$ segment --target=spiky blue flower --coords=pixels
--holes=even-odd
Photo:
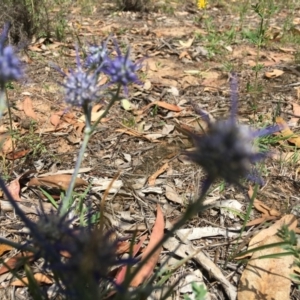
[[[136,63],[132,62],[129,57],[130,55],[130,50],[128,47],[126,54],[122,56],[119,46],[115,43],[117,55],[115,58],[109,58],[106,62],[105,67],[102,71],[110,77],[110,82],[122,85],[127,91],[127,85],[131,83],[139,83],[138,77],[136,73],[141,67],[141,62]]]
[[[88,104],[99,100],[101,87],[98,84],[98,78],[99,74],[95,71],[91,70],[84,70],[81,65],[78,53],[77,54],[77,67],[75,70],[71,70],[69,75],[67,75],[60,70],[66,78],[66,82],[62,84],[65,88],[65,101],[72,106],[76,106],[81,107],[88,105]]]
[[[99,299],[104,284],[107,288],[108,280],[110,282],[109,273],[114,266],[121,264],[132,264],[136,263],[136,259],[121,259],[117,253],[117,248],[119,240],[114,231],[106,227],[100,230],[92,225],[90,219],[87,226],[72,226],[74,219],[69,219],[68,214],[61,216],[57,213],[46,214],[44,211],[39,217],[37,223],[33,225],[31,232],[32,238],[31,244],[37,249],[35,257],[44,259],[44,269],[51,271],[54,277],[60,279],[56,283],[60,292],[69,299]],[[88,219],[92,216],[88,214]]]
[[[97,70],[97,72],[100,72],[101,70],[105,65],[105,63],[108,58],[109,50],[108,52],[107,44],[107,40],[106,42],[102,42],[100,46],[95,45],[91,45],[88,50],[88,55],[85,62],[85,66],[88,68],[92,68]]]
[[[100,89],[97,85],[97,76],[94,74],[90,74],[80,68],[79,68],[74,71],[72,70],[70,74],[67,78],[65,83],[63,84],[65,88],[65,101],[69,104],[73,106],[77,106],[81,107],[88,102],[94,102],[99,100],[100,93]]]
[[[0,37],[0,84],[2,87],[9,81],[16,81],[22,78],[23,74],[21,66],[21,64],[18,58],[15,54],[13,48],[10,46],[5,46],[5,42],[7,38],[9,28],[9,24],[5,24]]]
[[[226,120],[220,120],[212,124],[203,112],[197,111],[206,117],[208,124],[208,131],[203,135],[192,134],[195,146],[195,150],[191,152],[186,153],[189,158],[200,166],[205,170],[207,177],[204,183],[206,189],[212,182],[218,178],[222,178],[229,183],[238,185],[241,178],[249,177],[253,164],[260,161],[266,157],[267,153],[260,152],[255,148],[253,143],[255,138],[273,133],[281,129],[277,126],[273,126],[260,130],[254,130],[246,125],[239,125],[236,120],[238,93],[237,77],[233,74],[231,80],[231,110],[230,117]],[[261,178],[251,178],[256,182],[261,183]]]

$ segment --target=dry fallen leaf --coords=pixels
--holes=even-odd
[[[260,201],[256,199],[254,201],[254,206],[257,210],[261,212],[265,215],[274,216],[274,217],[278,217],[282,214],[281,213],[274,209],[270,208],[266,205]]]
[[[249,245],[249,250],[253,248],[257,247],[258,244],[266,238],[270,236],[276,235],[279,229],[284,225],[288,226],[289,230],[295,230],[297,226],[297,221],[294,215],[286,215],[281,218],[281,219],[277,221],[268,228],[262,230],[250,240]]]
[[[284,71],[277,69],[273,69],[273,70],[269,72],[265,72],[265,76],[268,78],[275,78],[281,76],[284,72]]]
[[[28,149],[25,149],[27,150],[22,150],[8,153],[6,156],[7,159],[11,160],[15,160],[21,158],[25,156],[32,150]]]
[[[115,282],[118,284],[120,284],[124,281],[127,270],[127,265],[122,265],[115,278]],[[147,235],[145,235],[141,237],[139,243],[133,246],[132,255],[133,259],[135,257],[140,250],[140,249],[147,237]]]
[[[165,195],[167,199],[176,203],[183,204],[183,200],[181,196],[179,196],[175,190],[171,187],[167,185],[166,185],[165,189],[166,189]]]
[[[62,112],[57,112],[59,113],[52,114],[50,118],[50,122],[53,126],[57,127],[60,124],[61,120]]]
[[[2,137],[0,141],[1,151],[4,155],[5,154],[11,153],[13,149],[13,141],[11,137],[12,136],[5,136],[2,140]]]
[[[54,282],[50,278],[42,273],[35,273],[33,276],[38,283],[43,284],[51,284]],[[21,287],[29,285],[28,284],[28,279],[27,277],[23,277],[22,280],[16,280],[10,283],[12,284],[9,285],[13,286],[17,286]]]
[[[1,256],[8,251],[9,251],[14,248],[10,246],[5,244],[0,244],[0,256]]]
[[[168,163],[165,163],[162,167],[149,177],[149,178],[148,182],[149,186],[154,186],[155,184],[156,178],[167,170],[169,166]]]
[[[288,152],[275,151],[271,153],[271,157],[275,160],[278,160],[282,162],[292,162],[294,164],[298,163],[298,162],[300,159],[299,155],[298,155],[297,151],[293,152],[292,151]]]
[[[179,56],[179,59],[181,59],[185,57],[191,60],[192,60],[191,56],[189,55],[188,51],[182,51]]]
[[[8,190],[15,201],[22,201],[19,195],[20,191],[20,185],[19,181],[20,177],[16,178],[15,180],[11,181],[7,187]]]
[[[10,270],[18,268],[25,264],[26,262],[31,261],[34,257],[34,255],[33,254],[29,252],[24,252],[26,253],[19,253],[14,256],[10,258],[5,261],[5,265],[3,264],[0,268],[0,275],[1,275],[10,271]]]
[[[270,208],[262,202],[257,199],[254,199],[254,203],[253,204],[256,209],[261,212],[264,216],[269,217],[277,217],[281,216],[281,213],[276,210],[277,209]],[[252,198],[253,194],[253,189],[250,185],[248,192],[249,197]],[[248,224],[247,226],[249,226]]]
[[[182,108],[176,105],[172,104],[162,101],[155,101],[149,104],[145,107],[144,106],[143,111],[145,111],[149,109],[151,107],[155,105],[156,105],[165,109],[172,111],[178,112],[182,111]]]
[[[194,36],[193,38],[191,38],[187,41],[183,41],[179,40],[179,42],[181,46],[180,48],[179,46],[179,49],[186,48],[190,48],[193,43],[193,42],[195,38]]]
[[[293,132],[289,127],[285,121],[280,117],[276,117],[276,122],[280,127],[281,125],[281,133],[282,137],[287,138],[287,140],[291,143],[295,145],[295,146],[300,148],[300,137],[293,133]]]
[[[60,174],[58,175],[52,175],[43,177],[33,178],[28,182],[28,186],[45,186],[53,188],[59,188],[62,190],[67,190],[71,180],[72,176],[73,175],[64,174]],[[75,187],[87,186],[88,182],[80,178],[76,178]]]
[[[162,211],[159,205],[157,205],[157,215],[155,223],[151,234],[149,243],[142,255],[142,262],[147,257],[157,244],[163,237],[164,233],[164,226],[165,228],[164,217]],[[160,253],[161,253],[162,247],[161,247],[145,262],[140,270],[133,279],[130,285],[136,287],[149,278],[154,268],[158,261]]]
[[[292,266],[294,259],[292,255],[273,258],[266,258],[260,259],[261,256],[268,255],[279,254],[287,251],[280,247],[272,247],[270,248],[254,252],[252,258],[248,263],[241,277],[238,289],[238,299],[243,300],[243,299],[252,300],[261,299],[284,300],[290,299],[290,293],[291,281],[290,276],[293,272]],[[281,238],[275,235],[263,239],[257,246],[262,246],[280,242],[282,242]]]
[[[36,115],[36,114],[33,109],[32,100],[28,97],[27,96],[24,100],[23,104],[23,108],[25,115],[35,120],[38,120],[37,116]]]
[[[276,218],[273,216],[269,216],[263,215],[262,217],[258,218],[255,219],[248,222],[247,222],[246,226],[249,227],[257,225],[264,223],[268,221],[274,220]],[[238,257],[239,259],[244,257],[248,257],[250,255],[246,254],[245,256],[240,256]]]
[[[293,114],[296,116],[294,116],[290,119],[289,124],[297,125],[298,122],[300,117],[300,105],[294,102],[292,103],[291,103],[293,107]]]

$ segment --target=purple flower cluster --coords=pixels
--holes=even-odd
[[[260,161],[266,157],[267,153],[260,152],[255,149],[253,142],[255,138],[273,133],[280,130],[278,126],[273,126],[260,130],[254,130],[246,125],[240,125],[236,122],[237,104],[237,79],[234,73],[231,79],[231,112],[230,117],[226,120],[221,120],[214,123],[208,122],[208,131],[203,135],[192,134],[195,146],[195,150],[191,152],[186,153],[189,158],[203,168],[207,175],[204,185],[205,191],[212,182],[218,178],[222,178],[229,183],[234,184],[239,184],[241,178],[249,177],[253,164]],[[261,178],[252,178],[252,180],[261,183]],[[203,115],[205,113],[199,112]]]
[[[93,45],[89,47],[88,52],[89,52],[84,64],[85,68],[84,70],[82,67],[77,53],[77,66],[76,70],[71,71],[69,75],[63,74],[67,77],[64,84],[66,97],[66,102],[71,105],[78,106],[85,106],[98,100],[101,96],[100,92],[103,88],[98,83],[101,73],[108,75],[110,79],[109,85],[116,84],[124,87],[125,91],[127,91],[127,86],[131,83],[139,82],[136,73],[141,64],[132,62],[129,57],[130,52],[129,48],[124,56],[115,42],[115,45],[117,56],[113,58],[110,57],[107,42],[102,42],[100,46]]]
[[[140,63],[134,63],[130,60],[129,55],[130,57],[130,50],[129,48],[124,56],[123,56],[118,46],[119,45],[116,45],[117,57],[112,59],[107,59],[104,70],[103,69],[104,73],[110,76],[111,82],[112,83],[120,84],[124,86],[125,88],[128,84],[132,83],[139,82],[136,72],[140,69],[141,65]]]
[[[4,89],[3,88],[7,82],[21,79],[23,75],[21,64],[19,60],[15,54],[13,48],[10,46],[5,46],[5,42],[7,38],[9,27],[8,23],[4,25],[0,39],[0,85],[2,89]]]
[[[71,224],[75,220],[70,220],[66,216],[59,216],[59,211],[57,214],[53,213],[47,215],[43,212],[39,217],[38,223],[34,224],[28,219],[25,224],[30,223],[32,240],[27,243],[37,249],[35,259],[43,258],[44,262],[43,269],[50,270],[53,274],[54,278],[60,278],[56,282],[59,288],[59,292],[71,299],[85,299],[86,293],[92,294],[95,300],[101,292],[100,282],[107,285],[109,278],[109,273],[114,266],[124,263],[133,264],[135,261],[128,259],[122,259],[117,256],[117,245],[119,241],[112,230],[106,229],[100,230],[90,224],[86,227],[80,226],[74,228]]]
[[[98,78],[95,73],[92,74],[84,71],[80,66],[74,71],[72,70],[70,74],[67,78],[65,83],[63,85],[65,88],[65,101],[69,104],[73,106],[77,106],[81,107],[85,105],[86,103],[90,102],[94,102],[98,100],[100,96],[100,88],[98,85]]]
[[[100,70],[103,68],[108,57],[108,53],[107,42],[102,42],[100,46],[95,45],[91,45],[88,50],[89,54],[86,59],[85,64],[86,67],[90,69],[95,68],[96,70]]]

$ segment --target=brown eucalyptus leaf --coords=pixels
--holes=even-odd
[[[151,234],[149,243],[142,255],[142,263],[145,259],[163,237],[164,233],[164,228],[165,226],[163,213],[160,206],[158,204],[157,207],[157,215],[155,223]],[[135,287],[139,285],[150,277],[152,273],[154,268],[158,261],[160,253],[161,253],[162,247],[160,247],[144,264],[140,270],[133,279],[130,285]]]
[[[281,253],[286,252],[283,248],[277,246],[254,252],[252,258],[248,263],[241,277],[238,289],[238,295],[237,299],[243,300],[244,299],[251,300],[262,299],[285,300],[290,299],[291,280],[290,276],[293,272],[292,268],[294,259],[292,255],[286,256],[284,255],[280,256]],[[273,235],[274,236],[269,236],[263,239],[257,246],[265,246],[283,241],[280,237]],[[266,255],[277,255],[277,257],[259,259]]]
[[[28,186],[45,186],[53,188],[58,188],[62,190],[67,190],[69,185],[71,181],[72,175],[64,174],[60,174],[58,175],[52,175],[43,177],[33,178],[29,181]],[[88,182],[80,178],[76,178],[75,187],[75,188],[78,187],[87,186]]]
[[[40,284],[52,284],[53,282],[50,278],[42,273],[35,273],[33,276],[36,281]],[[29,282],[27,277],[23,277],[22,280],[19,280],[19,279],[12,282],[11,283],[10,285],[13,286],[17,286],[21,287],[29,285]]]
[[[24,100],[23,104],[23,108],[25,115],[35,120],[39,120],[38,119],[35,112],[34,113],[32,101],[29,97],[26,97]]]

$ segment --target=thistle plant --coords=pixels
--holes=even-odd
[[[49,215],[41,215],[39,220],[36,225],[36,230],[46,239],[47,244],[41,243],[41,238],[35,238],[33,231],[32,245],[37,249],[36,256],[44,259],[44,269],[49,270],[53,273],[59,293],[69,299],[99,299],[103,298],[108,289],[108,285],[113,282],[109,277],[109,273],[113,267],[119,264],[132,263],[131,260],[122,260],[117,257],[117,246],[118,240],[112,231],[105,231],[95,228],[91,225],[84,227],[72,228],[71,224],[73,220],[68,220],[66,215],[63,217],[53,213]]]
[[[138,77],[136,73],[141,66],[140,62],[134,63],[129,57],[130,52],[129,48],[124,56],[122,54],[119,47],[115,41],[114,45],[117,53],[117,57],[110,57],[106,41],[99,46],[91,46],[83,68],[79,58],[79,54],[77,52],[77,69],[71,71],[69,75],[64,74],[67,78],[63,85],[65,89],[65,98],[67,103],[72,106],[78,106],[82,107],[85,117],[86,122],[85,126],[84,137],[70,185],[68,189],[65,197],[62,202],[61,214],[64,215],[72,203],[71,199],[77,175],[89,140],[95,129],[102,118],[106,116],[113,104],[120,99],[121,87],[128,93],[128,85],[132,83],[139,83]],[[111,98],[104,112],[92,126],[91,122],[91,113],[93,104],[97,101],[103,101],[104,93],[105,88],[112,85],[118,86],[113,92],[109,94]],[[110,80],[109,85],[99,86],[98,82],[102,73],[109,76]]]
[[[102,228],[98,229],[93,226],[90,220],[87,227],[73,225],[74,219],[70,217],[74,184],[89,140],[99,122],[107,114],[114,103],[119,100],[122,87],[126,89],[128,84],[138,81],[135,73],[141,65],[132,62],[129,58],[129,50],[124,57],[116,44],[118,54],[116,58],[108,57],[107,43],[102,43],[98,50],[94,45],[86,60],[88,64],[82,65],[79,56],[78,49],[76,60],[78,66],[67,75],[60,70],[65,77],[63,85],[65,89],[65,100],[68,105],[82,108],[86,118],[86,124],[82,146],[80,150],[72,179],[66,194],[58,211],[49,215],[42,211],[36,224],[30,220],[15,201],[0,177],[0,187],[24,224],[30,230],[31,238],[23,245],[0,238],[0,242],[11,245],[18,249],[30,251],[36,260],[42,258],[44,262],[44,269],[51,271],[59,292],[70,299],[99,299],[101,292],[106,291],[110,280],[108,276],[111,266],[122,263],[129,263],[129,260],[119,260],[116,253],[117,239],[112,239],[112,234]],[[17,57],[10,46],[5,47],[4,43],[8,32],[8,25],[6,25],[0,38],[0,78],[1,100],[5,102],[5,85],[8,81],[21,79],[23,73]],[[91,122],[91,113],[93,105],[97,102],[102,101],[106,95],[111,96],[105,111],[93,125]],[[108,85],[99,86],[100,75],[106,73],[112,81]],[[114,84],[118,87],[114,90],[110,87]],[[105,94],[105,88],[109,88],[109,93]],[[102,290],[98,284],[102,282]],[[63,257],[64,253],[68,257]]]
[[[21,79],[23,75],[23,70],[22,72],[21,64],[18,58],[15,54],[13,49],[11,45],[5,46],[5,43],[8,35],[9,27],[10,27],[8,23],[6,23],[2,31],[0,38],[0,84],[1,90],[4,90],[5,86],[5,84],[9,82],[10,81],[16,81]]]
[[[130,59],[130,48],[128,48],[124,56],[122,54],[119,47],[115,41],[115,48],[118,56],[112,59],[108,59],[105,64],[104,73],[111,77],[111,84],[121,84],[125,90],[126,94],[128,91],[127,86],[131,83],[140,83],[137,76],[136,72],[140,69],[141,65],[141,61],[134,64]]]
[[[93,228],[89,221],[87,228],[80,226],[74,227],[73,220],[70,216],[72,212],[72,195],[79,169],[83,159],[89,140],[102,118],[106,116],[113,104],[120,99],[120,93],[124,90],[126,94],[130,83],[139,83],[137,72],[141,66],[141,62],[134,63],[130,58],[130,50],[123,55],[115,41],[115,48],[117,55],[113,58],[107,47],[108,42],[104,42],[99,47],[91,46],[85,63],[81,63],[78,49],[76,59],[77,67],[67,75],[61,71],[65,78],[63,85],[65,89],[65,101],[70,106],[81,107],[85,115],[85,127],[84,136],[70,184],[57,213],[48,215],[42,212],[36,224],[28,218],[10,194],[2,179],[0,177],[0,187],[22,221],[30,231],[31,237],[25,245],[18,245],[0,237],[0,242],[12,245],[19,249],[25,249],[31,251],[36,259],[42,258],[44,262],[44,269],[50,270],[60,293],[65,295],[69,299],[99,299],[103,294],[98,282],[103,282],[102,288],[105,292],[109,286],[117,287],[108,276],[111,267],[121,262],[116,255],[116,240],[111,239],[111,233]],[[195,110],[208,121],[208,130],[204,135],[191,134],[196,149],[185,153],[191,161],[197,164],[204,169],[206,176],[203,182],[199,198],[189,205],[179,221],[166,233],[162,239],[125,280],[119,288],[122,292],[117,294],[115,299],[132,299],[133,294],[129,288],[131,281],[141,268],[172,234],[200,211],[205,209],[204,200],[210,187],[220,177],[227,182],[242,187],[241,180],[246,178],[261,184],[261,177],[250,177],[253,164],[263,160],[268,154],[261,152],[254,147],[255,138],[272,133],[279,130],[278,126],[273,126],[260,130],[255,130],[245,125],[238,124],[237,119],[238,85],[236,74],[231,75],[231,111],[228,119],[212,123],[207,116],[197,105],[193,105]],[[8,80],[19,80],[22,76],[22,69],[11,48],[3,46],[9,27],[5,27],[0,39],[0,80],[1,98]],[[94,103],[104,100],[110,96],[104,112],[93,125],[91,121],[91,113]],[[102,73],[110,77],[110,82],[104,86],[99,85]],[[125,263],[133,263],[129,258]]]
[[[4,110],[8,108],[9,121],[10,133],[12,134],[13,127],[12,122],[12,116],[10,107],[9,100],[6,88],[6,84],[12,81],[17,81],[21,79],[23,75],[21,64],[18,58],[15,54],[12,46],[6,46],[5,43],[7,38],[10,25],[6,23],[2,31],[0,38],[0,117],[2,117]],[[12,140],[12,152],[14,152],[14,143]],[[13,169],[13,165],[12,167],[11,171]]]
[[[195,105],[194,106],[197,112],[205,118],[208,123],[208,130],[204,135],[200,136],[195,134],[191,134],[192,139],[194,140],[195,150],[185,154],[194,162],[202,167],[205,171],[207,175],[203,185],[209,186],[218,178],[223,178],[227,183],[240,185],[241,178],[247,178],[257,183],[262,184],[263,182],[259,176],[251,176],[253,165],[267,157],[268,153],[258,151],[254,145],[254,139],[263,136],[279,131],[279,126],[273,126],[259,130],[254,130],[248,126],[238,124],[236,118],[237,113],[238,91],[237,75],[232,74],[231,79],[231,110],[229,118],[225,120],[220,120],[212,124],[207,115],[203,112]]]
[[[2,31],[0,38],[0,113],[2,117],[3,112],[8,105],[7,104],[8,100],[6,90],[6,84],[11,81],[16,81],[21,79],[23,74],[20,62],[18,58],[15,54],[13,48],[10,46],[5,46],[5,44],[8,34],[9,29],[9,25],[10,24],[6,23]],[[9,111],[10,114],[10,108]]]
[[[107,46],[109,39],[107,41],[103,41],[100,46],[96,45],[90,45],[88,49],[88,53],[89,53],[88,57],[87,57],[85,62],[85,66],[90,69],[94,69],[93,68],[97,70],[99,69],[99,66],[104,66],[109,54],[109,52]]]
[[[200,196],[195,201],[188,205],[185,212],[179,220],[172,228],[151,251],[144,261],[147,261],[173,234],[177,230],[185,224],[190,219],[198,213],[205,210],[204,200],[208,191],[211,186],[218,178],[223,179],[228,183],[237,185],[242,188],[241,179],[250,179],[258,184],[262,184],[260,177],[255,177],[251,176],[253,164],[263,160],[269,154],[258,151],[254,146],[254,142],[256,138],[276,132],[281,129],[277,126],[272,126],[259,130],[255,130],[245,125],[241,125],[237,122],[238,92],[238,84],[236,74],[232,73],[230,82],[231,96],[231,111],[228,119],[224,120],[220,120],[212,123],[209,119],[207,114],[199,109],[197,105],[193,105],[196,112],[208,122],[208,131],[203,135],[191,134],[196,149],[191,152],[185,152],[186,156],[193,162],[197,164],[205,170],[206,176],[204,180],[200,192]],[[124,283],[127,288],[129,287],[130,279],[134,277],[143,265],[139,265],[135,270],[130,278]],[[250,203],[247,212],[247,216],[251,212],[252,204]]]

